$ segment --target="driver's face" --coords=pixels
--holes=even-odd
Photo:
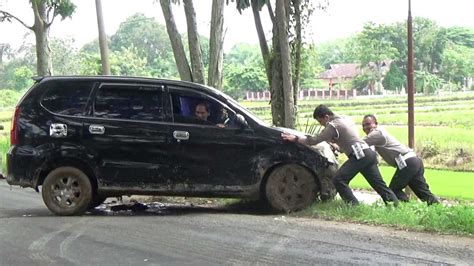
[[[197,105],[195,111],[195,116],[200,119],[204,120],[208,120],[207,119],[209,115],[209,112],[207,111],[205,106],[203,105]]]
[[[372,129],[376,128],[378,126],[375,123],[374,119],[370,117],[364,118],[362,123],[363,131],[367,134],[369,134],[370,133]]]

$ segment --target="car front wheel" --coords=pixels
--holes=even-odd
[[[79,169],[72,167],[59,167],[50,172],[44,181],[42,189],[42,196],[44,202],[50,211],[58,215],[66,216],[69,215],[80,215],[86,211],[92,199],[92,187],[89,178]]]
[[[277,211],[290,212],[300,210],[309,206],[315,201],[318,190],[318,185],[312,173],[306,168],[300,165],[294,164],[285,164],[278,167],[271,172],[266,182],[265,189],[265,195],[267,200],[271,207]]]

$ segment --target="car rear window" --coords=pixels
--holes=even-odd
[[[163,98],[162,92],[152,88],[134,87],[104,87],[98,90],[95,102],[94,111],[94,117],[136,120],[153,121],[164,121]]]
[[[88,82],[56,82],[47,90],[42,99],[41,103],[45,108],[54,113],[66,115],[79,116],[83,115],[84,110],[90,95],[92,88],[92,83]]]

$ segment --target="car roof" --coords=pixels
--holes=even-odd
[[[99,82],[116,81],[129,82],[154,83],[161,83],[165,85],[169,85],[184,86],[193,90],[208,93],[219,96],[226,99],[230,98],[230,97],[218,90],[214,88],[204,85],[192,82],[176,80],[145,77],[123,76],[108,76],[98,75],[96,76],[48,76],[32,77],[37,82],[60,81],[66,81],[70,80],[79,81],[94,81]]]

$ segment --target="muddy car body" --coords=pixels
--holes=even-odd
[[[320,153],[306,146],[283,141],[280,136],[282,129],[269,127],[228,96],[214,89],[193,83],[145,78],[113,77],[40,77],[18,104],[13,117],[11,133],[11,146],[7,154],[8,184],[38,189],[41,185],[43,199],[48,208],[54,213],[60,215],[76,215],[98,205],[108,197],[127,195],[154,195],[245,198],[254,199],[265,198],[274,209],[285,211],[291,211],[303,208],[318,198],[328,197],[333,189],[321,179],[328,178],[332,163]],[[196,119],[193,112],[195,105],[204,101],[209,104],[210,113],[208,121]],[[226,127],[217,127],[218,123],[224,123]]]

